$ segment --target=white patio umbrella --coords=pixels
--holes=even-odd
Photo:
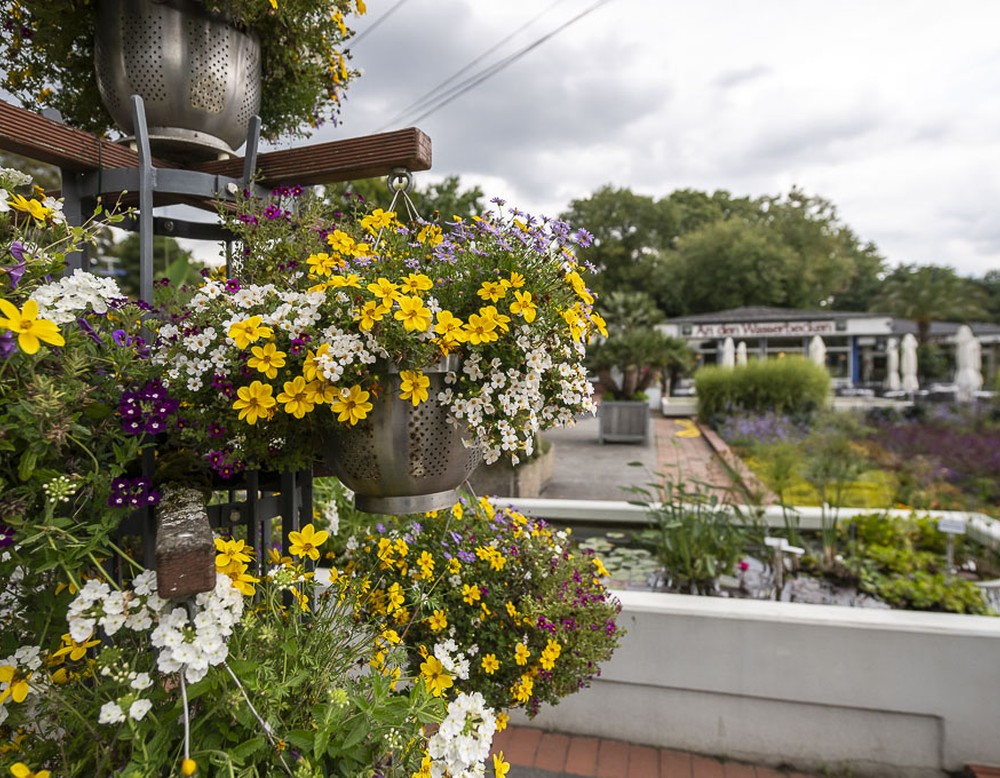
[[[826,367],[826,348],[822,337],[818,335],[814,335],[809,343],[808,355],[811,361],[816,365]]]
[[[730,368],[735,366],[735,345],[733,340],[731,337],[727,337],[724,342],[721,357],[720,366]]]
[[[919,389],[919,385],[917,377],[917,339],[910,333],[906,333],[902,340],[901,368],[902,374],[901,388],[906,392],[910,393],[915,392]]]
[[[747,364],[747,351],[746,342],[740,341],[736,347],[735,361],[737,366],[743,366]]]
[[[962,402],[971,402],[975,397],[975,393],[983,386],[983,380],[981,372],[981,347],[968,325],[961,325],[958,330],[955,340],[956,344],[956,368],[955,383],[957,387],[957,399]]]
[[[901,387],[899,368],[899,344],[897,338],[888,338],[886,349],[887,361],[887,373],[885,386],[888,391],[899,391]]]

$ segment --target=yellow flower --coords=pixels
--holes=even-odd
[[[423,274],[411,273],[403,278],[400,285],[402,290],[412,294],[416,294],[421,291],[427,291],[433,289],[433,282],[427,275]]]
[[[323,380],[313,380],[308,383],[306,387],[306,400],[316,405],[329,404],[336,398],[338,390],[335,385]]]
[[[515,700],[520,703],[525,703],[529,701],[533,692],[533,680],[529,674],[523,674],[511,690]]]
[[[336,398],[331,403],[331,410],[338,415],[338,421],[347,423],[352,426],[367,417],[373,406],[369,401],[370,393],[361,389],[360,385],[354,385],[348,389],[343,387]]]
[[[484,656],[481,662],[483,670],[486,674],[491,675],[499,669],[500,665],[496,657],[492,652]]]
[[[419,371],[404,370],[400,372],[400,399],[405,400],[410,400],[414,407],[427,400],[429,396],[428,388],[430,383],[430,379]]]
[[[496,754],[494,754],[492,758],[495,778],[506,778],[510,769],[510,763],[505,761],[503,751],[501,750]]]
[[[584,327],[581,321],[580,313],[576,307],[562,312],[563,318],[569,327],[571,336],[575,341],[579,341],[583,338],[584,332]]]
[[[516,606],[510,600],[506,604],[506,611],[510,617],[515,619],[519,616]]]
[[[461,502],[456,502],[452,507],[451,511],[454,518],[460,520],[463,518],[464,510],[463,506]]]
[[[33,771],[21,762],[19,762],[12,765],[10,768],[11,775],[15,778],[50,778],[50,771],[46,770]]]
[[[522,666],[526,664],[531,655],[530,651],[524,643],[518,643],[515,650],[515,661],[517,665]]]
[[[362,218],[361,223],[362,227],[372,234],[374,234],[380,230],[389,226],[394,220],[396,216],[395,212],[388,212],[381,209],[375,209],[372,213]]]
[[[392,310],[387,306],[375,300],[371,300],[364,303],[356,317],[359,322],[359,329],[363,332],[372,329],[376,323]]]
[[[453,557],[453,558],[449,560],[448,567],[448,572],[453,575],[456,575],[460,573],[462,569],[462,563],[457,557]]]
[[[510,274],[509,279],[503,281],[504,285],[514,289],[518,289],[524,286],[525,282],[525,277],[520,273],[515,271]]]
[[[343,260],[331,256],[324,252],[310,255],[306,260],[312,274],[317,275],[327,276],[337,269],[342,269],[346,266]]]
[[[311,523],[306,525],[299,531],[293,531],[289,533],[290,546],[288,551],[294,556],[302,558],[307,557],[315,561],[319,559],[319,552],[318,547],[325,543],[329,536],[328,531],[316,531],[314,525]]]
[[[496,302],[506,295],[506,287],[502,282],[496,281],[484,281],[477,293],[483,299],[492,302]]]
[[[245,420],[251,426],[255,424],[259,418],[269,419],[276,402],[272,395],[273,391],[271,386],[255,380],[247,387],[239,387],[237,391],[237,398],[234,402],[233,409],[238,410],[240,420]]]
[[[27,213],[35,219],[39,221],[43,221],[52,213],[51,209],[45,207],[41,201],[34,199],[29,200],[18,194],[13,194],[9,202],[12,207],[20,211]]]
[[[598,557],[594,557],[592,561],[596,569],[597,575],[603,578],[609,577],[609,572]]]
[[[321,378],[317,358],[326,354],[330,348],[329,344],[325,343],[318,347],[315,353],[308,350],[303,365],[303,376],[308,381],[313,381]]]
[[[588,305],[593,305],[595,301],[594,298],[587,289],[585,283],[580,275],[576,271],[572,271],[566,274],[565,279],[580,298]]]
[[[387,606],[386,610],[390,616],[402,608],[405,602],[405,594],[402,588],[398,582],[394,582],[389,588],[387,595]]]
[[[469,320],[464,329],[464,333],[469,343],[476,345],[487,343],[498,340],[499,336],[496,332],[496,322],[477,313],[474,313],[469,316]]]
[[[183,776],[193,776],[197,769],[197,764],[194,759],[187,758],[182,761],[180,770]],[[272,4],[276,5],[276,0],[272,0]]]
[[[509,715],[503,712],[499,712],[496,717],[496,731],[501,732],[505,730],[509,721]]]
[[[101,640],[90,640],[90,636],[82,642],[78,642],[73,639],[70,634],[64,634],[61,637],[62,646],[51,655],[50,662],[53,664],[58,664],[62,662],[67,658],[71,661],[78,661],[86,656],[86,653],[89,648],[100,644]]]
[[[495,322],[495,326],[505,331],[509,330],[508,324],[512,320],[508,316],[501,314],[495,306],[486,306],[480,310],[480,314],[486,319]]]
[[[361,289],[360,282],[363,278],[359,275],[350,273],[345,276],[335,276],[330,280],[329,285],[334,288],[346,288],[348,287]]]
[[[445,691],[453,685],[454,681],[445,671],[441,662],[435,656],[429,656],[421,665],[421,674],[429,691],[436,697],[441,697]]]
[[[273,329],[262,325],[262,316],[256,315],[244,320],[233,323],[228,330],[228,336],[234,340],[237,348],[244,349],[251,343],[261,339],[273,337]]]
[[[331,249],[346,256],[352,255],[355,247],[355,240],[348,234],[338,229],[328,235],[326,240]]]
[[[417,236],[417,240],[421,243],[427,244],[431,246],[435,246],[439,244],[443,241],[443,233],[440,226],[432,224],[424,224],[418,232]]]
[[[251,368],[256,369],[270,379],[276,378],[278,368],[286,366],[286,353],[277,350],[277,346],[273,343],[268,343],[263,346],[255,346],[251,348],[251,355],[246,364]]]
[[[0,704],[8,697],[11,697],[15,703],[22,703],[26,698],[30,690],[29,680],[32,674],[19,672],[16,667],[9,665],[0,665],[0,683],[7,684],[6,688],[0,691]]]
[[[542,652],[539,662],[541,666],[544,670],[552,670],[556,661],[561,654],[561,644],[556,641],[549,639],[547,643],[546,647]]]
[[[364,0],[356,0],[355,4],[359,15],[364,15],[367,10]]]
[[[595,326],[600,334],[605,337],[608,337],[606,322],[600,314],[595,311],[591,311],[590,318],[591,323]]]
[[[433,314],[420,298],[416,296],[407,296],[398,298],[399,309],[394,314],[394,318],[403,322],[404,330],[408,332],[426,332],[431,325]]]
[[[303,377],[297,376],[291,381],[284,383],[283,390],[277,397],[277,401],[283,405],[285,412],[300,420],[305,414],[311,412],[315,406],[315,402],[309,399],[311,395],[310,386]]]
[[[531,292],[514,291],[515,301],[510,306],[511,313],[522,316],[527,323],[531,323],[536,319],[537,307],[533,301]]]
[[[277,10],[278,8],[278,0],[269,0],[270,3],[273,9]]]
[[[218,553],[215,562],[217,570],[223,571],[233,565],[245,565],[251,561],[251,557],[249,553],[251,549],[247,547],[244,540],[214,538],[214,544]]]
[[[242,565],[242,569],[228,573],[232,586],[245,596],[252,596],[256,593],[255,584],[260,580],[247,572],[247,565]]]
[[[440,336],[438,341],[442,347],[446,352],[454,348],[459,344],[467,340],[467,336],[463,329],[464,324],[461,319],[453,315],[450,311],[442,310],[437,315],[437,322],[434,326],[434,331]]]
[[[463,601],[470,605],[473,605],[480,600],[480,590],[478,586],[474,585],[463,584]]]
[[[417,564],[420,568],[421,572],[420,574],[423,579],[428,580],[433,578],[435,563],[433,556],[425,550],[421,552],[420,556],[417,561]]]
[[[430,618],[428,618],[428,625],[432,632],[439,632],[447,628],[448,624],[446,614],[441,610],[435,610]]]
[[[65,341],[54,322],[44,319],[37,318],[39,310],[37,302],[31,299],[27,300],[21,310],[6,300],[0,298],[0,310],[4,315],[0,320],[0,330],[7,329],[17,334],[19,348],[26,354],[34,354],[39,350],[40,340],[55,346],[65,346]]]

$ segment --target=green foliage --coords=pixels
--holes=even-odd
[[[728,368],[717,366],[704,367],[695,374],[695,384],[698,404],[698,416],[704,423],[717,424],[726,414],[738,411],[759,413],[767,411],[798,417],[806,417],[825,406],[829,394],[830,378],[826,370],[801,356],[767,361],[751,361],[747,365]]]
[[[703,594],[714,591],[715,581],[720,575],[732,574],[750,538],[746,530],[734,524],[735,508],[725,504],[715,495],[698,485],[687,484],[664,477],[650,489],[635,486],[629,489],[641,498],[638,502],[645,507],[651,528],[639,534],[639,540],[650,546],[663,566],[668,583],[677,590]]]
[[[841,534],[852,526],[856,535],[855,558],[848,563],[852,567],[861,567],[861,589],[898,608],[986,615],[991,613],[980,590],[974,583],[957,576],[947,577],[945,569],[946,536],[937,530],[935,520],[926,516],[916,516],[906,519],[889,517],[882,514],[869,514],[852,518]],[[972,543],[963,536],[956,538],[955,558],[959,559],[972,554]]]

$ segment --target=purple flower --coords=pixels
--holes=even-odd
[[[241,285],[238,279],[232,278],[234,279],[228,279],[225,283],[225,288],[227,292],[231,293],[235,293],[241,289]]]
[[[13,544],[14,540],[14,530],[4,523],[0,522],[0,548],[6,548]]]
[[[89,338],[99,345],[104,345],[100,337],[90,324],[82,317],[77,319],[78,326]]]
[[[14,333],[8,330],[4,330],[3,332],[0,332],[0,359],[6,360],[17,350]]]
[[[26,260],[23,253],[23,245],[18,241],[14,241],[10,248],[10,253],[18,263],[5,269],[7,275],[11,286],[11,290],[15,290],[26,270]]]

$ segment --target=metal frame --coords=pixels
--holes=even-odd
[[[230,184],[265,193],[251,181],[257,164],[261,120],[255,115],[249,125],[241,179],[191,170],[154,167],[143,101],[139,95],[131,97],[138,167],[101,169],[85,173],[62,170],[64,212],[70,224],[83,224],[85,207],[92,207],[102,192],[138,192],[138,214],[127,218],[120,226],[140,234],[140,299],[148,303],[153,303],[153,237],[159,235],[225,242],[229,260],[233,235],[220,225],[157,217],[153,213],[157,194],[207,199],[225,197]],[[311,520],[313,507],[312,470],[303,470],[266,476],[256,471],[248,471],[242,480],[227,484],[228,498],[223,504],[208,506],[209,520],[213,528],[226,530],[243,524],[248,527],[248,541],[258,552],[258,573],[262,573],[266,565],[265,550],[271,546],[272,519],[281,517],[282,549],[287,554],[290,545],[289,534]],[[155,569],[155,545],[156,523],[152,508],[135,510],[121,525],[120,534],[140,534],[143,545],[143,564],[149,569]],[[75,252],[67,257],[67,271],[86,268],[86,252]],[[155,469],[155,453],[149,448],[144,453],[142,467],[144,476],[151,477]]]

